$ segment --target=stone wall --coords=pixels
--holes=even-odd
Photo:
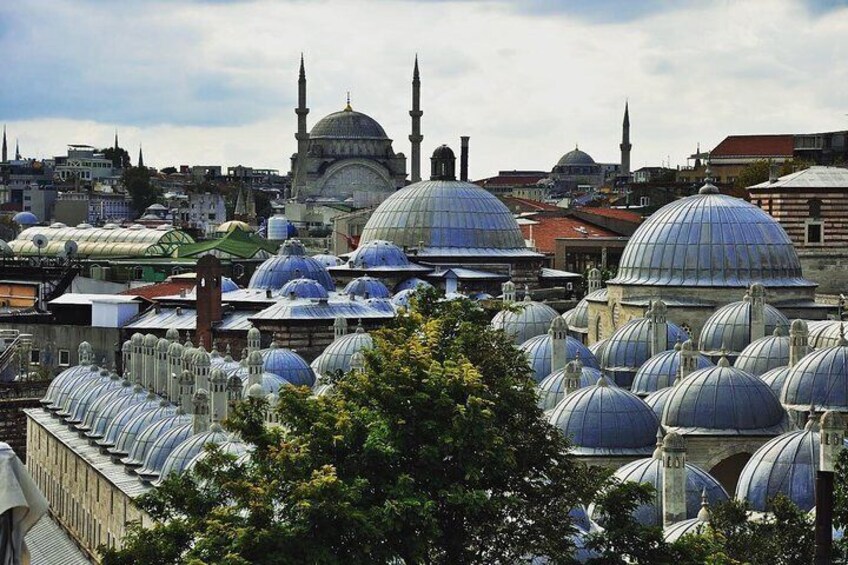
[[[105,328],[62,324],[0,323],[0,329],[9,329],[18,330],[22,333],[32,334],[33,338],[32,349],[37,349],[41,352],[40,359],[40,366],[54,372],[65,367],[59,367],[59,350],[65,350],[69,352],[70,360],[68,367],[78,365],[78,347],[81,341],[86,341],[91,345],[95,361],[98,365],[105,357],[108,368],[116,359],[116,352],[120,347],[119,343],[120,333],[117,328]]]
[[[0,383],[0,440],[9,444],[22,461],[26,461],[27,449],[27,427],[24,409],[33,408],[40,406],[39,401],[46,393],[49,381],[40,381],[4,382]]]
[[[823,294],[848,294],[848,251],[832,250],[818,252],[805,250],[799,250],[798,254],[805,277],[820,284],[816,292]]]

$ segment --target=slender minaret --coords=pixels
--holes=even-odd
[[[144,168],[142,145],[140,143],[139,147],[138,162],[138,168]]]
[[[186,414],[192,413],[192,398],[194,394],[194,378],[189,370],[184,370],[181,374],[179,379],[180,391],[180,406]]]
[[[15,159],[19,161],[22,159],[19,147],[19,143],[17,139],[16,140]]]
[[[118,133],[116,128],[115,132],[114,143],[114,150],[117,152],[119,150]]]
[[[809,332],[807,324],[804,320],[796,319],[791,323],[790,330],[790,339],[789,366],[792,367],[798,363],[809,350],[808,345]]]
[[[339,339],[347,334],[347,320],[342,316],[337,316],[334,321],[333,330],[334,328],[334,339]]]
[[[209,394],[206,390],[200,389],[195,392],[192,398],[193,410],[192,425],[194,434],[202,433],[208,431],[210,423],[209,420],[209,413],[210,409]]]
[[[4,123],[3,133],[2,144],[2,162],[8,162],[8,154],[6,134],[6,127]]]
[[[248,370],[248,389],[255,384],[261,385],[262,377],[264,366],[264,362],[262,357],[258,350],[250,351],[247,362]]]
[[[557,316],[552,320],[548,334],[549,333],[551,340],[551,373],[556,372],[564,368],[567,362],[568,346],[567,342],[568,334],[568,324],[561,316]]]
[[[168,389],[169,359],[168,360],[169,342],[165,338],[157,340],[155,359],[155,367],[154,371],[155,377],[153,389],[154,392],[164,397],[168,394]]]
[[[620,145],[621,155],[621,174],[629,177],[630,173],[630,153],[632,146],[630,140],[629,102],[626,102],[622,130],[622,141]]]
[[[421,169],[420,171],[421,157],[420,150],[423,137],[421,134],[421,117],[423,113],[420,109],[420,81],[417,54],[415,58],[412,86],[412,109],[409,113],[412,119],[412,130],[409,139],[411,143],[411,182],[417,182],[421,180]]]
[[[309,135],[307,128],[307,117],[309,110],[306,104],[306,87],[307,87],[303,54],[301,53],[300,65],[298,83],[298,106],[295,111],[298,118],[298,129],[295,137],[297,141],[297,154],[294,172],[292,196],[296,198],[300,196],[306,180],[306,162],[308,149]]]
[[[180,379],[182,368],[182,355],[183,345],[177,340],[171,342],[168,351],[168,369],[167,390],[166,397],[174,404],[178,404],[180,392]]]
[[[662,451],[663,455],[662,502],[663,527],[686,519],[687,512],[686,507],[686,447],[683,438],[675,432],[668,432],[663,439]]]

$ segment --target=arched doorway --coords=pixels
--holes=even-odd
[[[731,497],[735,491],[738,480],[742,470],[753,454],[744,452],[735,454],[723,460],[709,470],[709,474],[720,482]]]

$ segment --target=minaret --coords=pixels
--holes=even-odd
[[[298,129],[295,137],[297,141],[297,155],[294,173],[292,196],[299,197],[306,179],[306,161],[308,149],[309,134],[307,130],[307,125],[306,118],[309,112],[306,102],[306,79],[303,53],[301,55],[298,84],[298,106],[295,111],[298,118]]]
[[[683,343],[680,349],[679,356],[678,370],[677,379],[675,383],[684,379],[690,374],[696,370],[697,370],[699,353],[695,349],[694,345],[691,339],[690,339]]]
[[[115,132],[114,145],[114,150],[117,152],[119,150],[118,133],[116,128]]]
[[[138,162],[138,168],[144,168],[143,154],[142,150],[142,146],[140,143],[139,147]]]
[[[412,109],[409,113],[412,119],[412,130],[409,139],[411,143],[411,182],[417,182],[421,180],[421,173],[420,169],[421,159],[420,150],[423,137],[421,134],[421,117],[423,113],[420,109],[420,81],[417,54],[415,58],[412,86]]]
[[[626,102],[622,129],[622,141],[620,145],[621,155],[621,174],[629,177],[631,171],[630,168],[630,153],[632,146],[630,140],[629,102]]]
[[[19,161],[22,159],[19,147],[19,143],[17,139],[16,140],[15,159]]]
[[[567,396],[580,388],[580,381],[583,367],[581,362],[578,358],[567,363],[564,368],[564,384],[563,388],[564,396]]]
[[[211,371],[210,376],[211,403],[212,407],[211,414],[213,422],[219,423],[228,417],[228,382],[226,374],[220,369],[216,368]]]
[[[6,134],[6,128],[5,124],[3,129],[2,148],[2,159],[0,162],[8,162],[8,154]]]

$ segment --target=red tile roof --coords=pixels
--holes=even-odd
[[[583,213],[636,223],[638,224],[642,222],[642,216],[638,213],[632,211],[620,209],[597,207],[581,207],[576,209]]]
[[[533,219],[540,223],[536,225],[520,225],[525,239],[530,239],[531,233],[537,249],[544,253],[555,253],[555,239],[565,237],[569,238],[620,237],[616,233],[572,217],[539,217]]]
[[[502,199],[506,205],[512,209],[516,207],[522,208],[531,211],[555,211],[564,212],[564,209],[552,204],[545,203],[540,201],[509,196],[504,196]]]
[[[154,300],[159,297],[166,296],[176,295],[182,290],[190,291],[195,285],[195,280],[178,280],[174,281],[168,280],[167,281],[134,288],[123,291],[118,294],[125,295],[133,295],[142,297],[149,300]]]
[[[794,149],[794,135],[780,134],[778,135],[734,135],[726,137],[719,145],[714,148],[710,154],[710,158],[721,157],[792,157]]]

